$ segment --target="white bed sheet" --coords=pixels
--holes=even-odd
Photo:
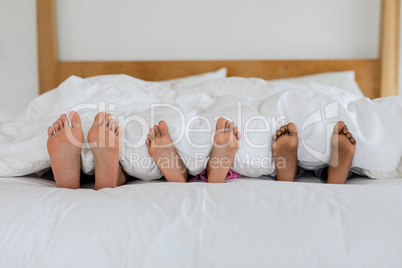
[[[362,178],[353,178],[344,185],[328,185],[309,175],[299,179],[297,183],[277,182],[268,177],[256,179],[246,178],[233,180],[223,184],[210,184],[199,182],[183,184],[169,183],[159,180],[149,182],[135,181],[121,187],[96,191],[89,189],[72,190],[58,189],[52,181],[28,177],[20,178],[0,178],[0,267],[200,267],[402,267],[402,178],[377,180]]]

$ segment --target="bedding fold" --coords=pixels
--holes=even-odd
[[[82,119],[82,125],[85,137],[92,123],[94,116],[101,111],[110,112],[123,129],[121,156],[120,160],[123,168],[128,174],[144,180],[159,179],[162,175],[149,155],[144,141],[149,128],[161,120],[165,120],[178,152],[192,175],[200,174],[205,168],[212,145],[211,140],[214,134],[216,121],[219,116],[225,116],[235,122],[242,133],[241,145],[234,162],[232,169],[240,174],[251,177],[258,177],[264,175],[275,175],[272,151],[272,136],[281,125],[293,121],[299,129],[299,144],[298,153],[299,163],[303,168],[315,170],[329,163],[329,143],[334,124],[340,120],[344,121],[356,139],[357,145],[352,168],[358,173],[378,178],[398,176],[402,152],[402,96],[397,96],[372,100],[350,93],[345,89],[318,82],[294,83],[283,80],[270,82],[254,78],[225,78],[208,80],[193,84],[180,84],[174,85],[144,81],[125,75],[103,76],[93,80],[72,76],[57,88],[34,99],[23,113],[13,121],[0,125],[0,176],[18,176],[37,172],[50,167],[50,161],[46,150],[47,129],[60,115],[71,110],[77,110]],[[85,173],[91,174],[94,168],[93,155],[87,146],[81,151],[82,168]]]

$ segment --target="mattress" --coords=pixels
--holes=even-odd
[[[234,179],[223,184],[208,184],[200,181],[184,184],[170,183],[160,180],[146,182],[138,180],[114,189],[92,190],[93,185],[87,183],[81,190],[58,189],[53,181],[30,177],[0,178],[0,267],[204,267],[402,267],[402,178],[376,180],[360,177],[349,179],[346,185],[326,185],[309,173],[292,183],[275,181],[271,177]]]

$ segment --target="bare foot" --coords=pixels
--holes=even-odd
[[[88,133],[88,141],[94,156],[95,166],[95,190],[97,190],[108,187],[112,188],[125,184],[126,178],[121,168],[119,161],[121,134],[121,128],[117,126],[116,122],[110,115],[103,112],[99,112],[94,119],[94,123]]]
[[[276,172],[278,181],[294,181],[297,171],[298,173],[297,155],[298,141],[297,128],[294,123],[289,123],[289,124],[282,126],[276,133],[273,137],[273,151],[274,155]]]
[[[146,144],[148,148],[149,155],[152,157],[159,169],[162,173],[168,182],[187,182],[188,175],[188,171],[181,158],[178,154],[174,146],[168,130],[168,127],[165,121],[160,121],[159,124],[150,129],[150,133],[147,137]]]
[[[238,127],[235,127],[234,123],[226,120],[224,117],[220,117],[217,122],[216,127],[216,133],[215,133],[213,146],[208,164],[207,171],[208,182],[215,183],[221,183],[225,182],[226,177],[233,163],[236,154],[239,148],[239,142],[242,134],[238,131]]]
[[[344,184],[347,178],[348,174],[350,170],[353,159],[355,150],[356,141],[353,136],[349,131],[347,127],[343,121],[339,121],[335,126],[331,140],[331,150],[330,161],[328,169],[328,178],[327,183],[338,184]]]
[[[75,189],[80,188],[80,174],[81,166],[80,155],[84,137],[81,127],[81,119],[77,112],[71,111],[68,115],[64,114],[53,124],[53,128],[51,127],[48,128],[48,136],[47,147],[50,158],[52,170],[53,172],[57,187]],[[71,127],[69,124],[68,117],[70,119]]]

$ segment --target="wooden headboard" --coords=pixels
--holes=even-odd
[[[57,34],[55,5],[55,0],[37,0],[38,61],[39,65],[39,88],[41,94],[54,88],[71,75],[83,77],[105,74],[127,74],[142,79],[151,81],[175,78],[216,70],[222,67],[227,67],[229,76],[256,77],[267,79],[285,78],[324,72],[354,70],[356,74],[356,80],[365,95],[370,98],[384,97],[398,94],[399,35],[400,5],[401,0],[382,0],[382,18],[380,48],[380,59],[313,60],[254,60],[212,61],[88,61],[59,61],[58,56]]]

